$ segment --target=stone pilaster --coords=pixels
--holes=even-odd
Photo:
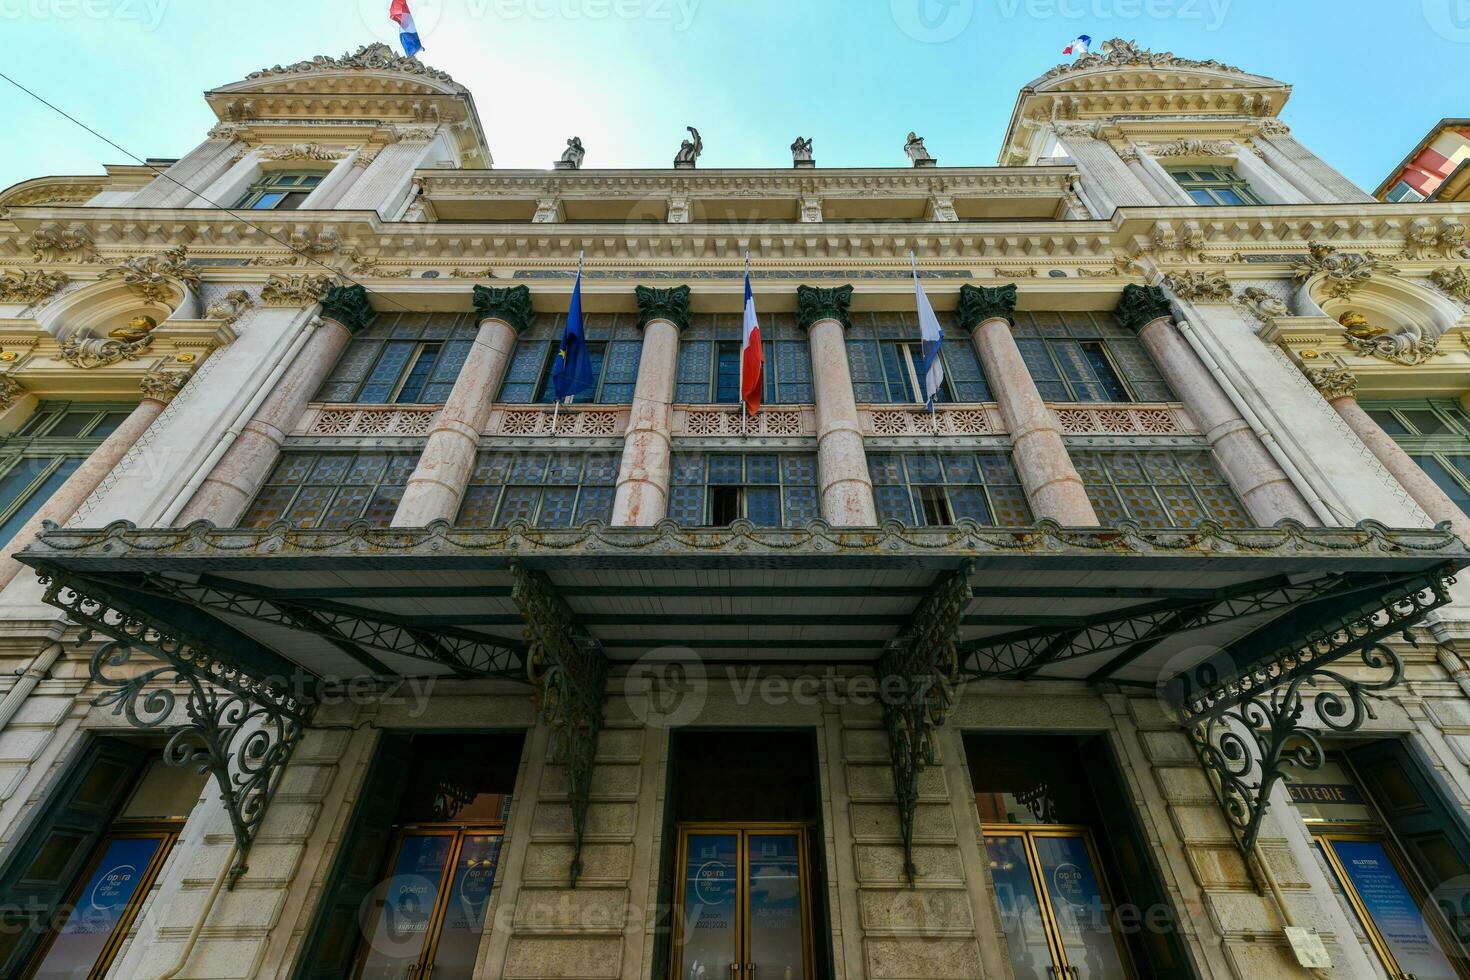
[[[170,166],[168,170],[137,192],[128,203],[128,207],[189,207],[197,200],[196,193],[203,194],[214,181],[224,174],[235,162],[234,150],[238,145],[235,133],[220,126],[204,143]],[[226,207],[234,205],[234,201],[217,202]]]
[[[1305,147],[1292,136],[1286,125],[1270,119],[1263,128],[1260,142],[1268,153],[1272,150],[1279,152],[1288,161],[1303,172],[1327,192],[1323,200],[1332,203],[1372,203],[1374,198]]]
[[[1216,461],[1254,520],[1263,526],[1272,526],[1282,519],[1293,519],[1313,527],[1319,522],[1308,504],[1181,333],[1166,295],[1159,287],[1126,286],[1116,314],[1124,326],[1136,332],[1159,369],[1209,442]],[[1223,293],[1198,299],[1229,303],[1231,289],[1220,280]]]
[[[970,332],[1011,436],[1014,448],[1013,461],[1035,519],[1051,519],[1065,526],[1095,526],[1099,524],[1083,483],[1067,452],[1059,423],[1042,399],[1010,330],[1017,297],[1017,286],[979,287],[964,285],[956,312],[960,327]]]
[[[808,334],[812,363],[818,443],[818,467],[822,516],[833,526],[875,527],[878,523],[871,478],[868,468],[845,342],[845,331],[850,324],[848,313],[853,293],[852,285],[826,289],[804,286],[798,288],[798,321]]]
[[[513,351],[517,335],[530,327],[535,316],[528,287],[490,288],[478,285],[474,290],[474,305],[481,319],[477,336],[448,398],[434,425],[392,522],[393,527],[422,527],[436,520],[454,521],[475,462],[480,436],[489,420],[491,408]]]
[[[1347,368],[1307,369],[1308,378],[1353,432],[1435,523],[1448,522],[1462,539],[1470,542],[1470,519],[1423,469],[1414,460],[1358,403],[1356,397],[1357,381]]]
[[[230,526],[240,517],[274,466],[285,439],[342,354],[353,334],[366,327],[375,316],[363,286],[331,288],[322,298],[320,323],[257,411],[178,518],[177,525],[182,526],[197,520],[208,520],[219,526]]]
[[[672,453],[672,405],[677,377],[679,335],[689,324],[690,288],[686,285],[663,290],[640,286],[635,291],[644,338],[615,497],[612,524],[616,526],[652,526],[667,515]]]
[[[1096,138],[1095,133],[1085,124],[1057,126],[1057,136],[1082,172],[1084,181],[1096,204],[1103,212],[1099,217],[1105,217],[1118,207],[1135,206],[1152,206],[1158,204],[1148,189],[1123,161],[1116,150],[1107,143]]]
[[[387,218],[393,218],[402,210],[414,171],[425,161],[432,143],[433,134],[428,132],[413,132],[400,141],[385,147],[378,152],[374,161],[337,203],[337,208],[344,210],[375,210]]]

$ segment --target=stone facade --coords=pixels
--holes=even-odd
[[[813,459],[804,554],[892,546],[915,525],[989,525],[917,491],[911,519],[894,518],[878,460],[908,452],[1012,458],[1016,506],[1054,537],[1107,534],[1097,458],[1191,452],[1217,470],[1221,511],[1203,514],[1213,549],[1235,548],[1229,528],[1284,526],[1270,542],[1369,524],[1421,535],[1441,521],[1470,534],[1462,500],[1420,466],[1427,452],[1385,430],[1383,401],[1470,404],[1468,204],[1375,202],[1293,138],[1279,116],[1291,90],[1273,79],[1116,43],[1023,87],[998,166],[876,170],[498,171],[469,93],[442,74],[377,47],[262,72],[207,94],[220,123],[162,177],[117,167],[104,178],[40,178],[0,194],[0,457],[53,407],[120,418],[106,438],[52,448],[84,459],[20,520],[9,554],[55,523],[45,547],[122,522],[160,532],[181,561],[246,518],[285,458],[308,453],[412,456],[400,485],[335,525],[368,569],[392,568],[391,548],[459,546],[446,536],[472,495],[514,481],[487,454],[608,456],[606,529],[702,557],[642,607],[602,610],[611,653],[635,649],[636,629],[722,560],[715,539],[673,526],[693,454]],[[113,958],[107,977],[292,978],[303,973],[373,797],[374,761],[394,734],[524,733],[482,936],[465,977],[650,978],[666,975],[679,800],[675,734],[684,730],[803,732],[812,738],[809,898],[814,975],[836,979],[1013,978],[1012,955],[965,741],[972,733],[1089,737],[1116,763],[1116,801],[1129,810],[1180,961],[1169,976],[1260,980],[1314,975],[1289,945],[1287,927],[1315,932],[1337,977],[1384,977],[1383,961],[1282,784],[1247,855],[1178,714],[1146,684],[1024,671],[961,685],[903,804],[893,717],[865,691],[884,650],[823,648],[820,626],[786,649],[762,632],[804,611],[781,606],[747,619],[684,673],[680,638],[658,632],[647,655],[611,656],[592,745],[580,762],[546,686],[457,665],[417,675],[406,659],[321,675],[343,686],[314,708],[247,843],[213,782],[200,795]],[[74,759],[97,739],[139,737],[88,663],[105,637],[59,611],[51,584],[7,557],[0,589],[0,869],[37,834]],[[1418,647],[1388,639],[1405,672],[1355,737],[1412,746],[1461,820],[1470,796],[1470,600],[1459,594],[1416,627]],[[696,376],[717,387],[723,334],[700,335],[704,315],[739,319],[747,249],[757,305],[779,357],[807,365],[806,398],[782,398],[749,420],[717,399],[687,400]],[[555,356],[540,324],[565,318],[579,267],[583,307],[612,325],[596,336],[605,391],[619,343],[631,353],[627,396],[587,405],[505,398],[534,348]],[[877,398],[908,382],[859,354],[865,323],[914,308],[909,251],[944,322],[953,393],[976,364],[988,397]],[[448,333],[406,341],[424,377],[405,369],[383,398],[325,400],[355,354],[426,314],[461,314],[475,331],[456,363]],[[182,194],[180,182],[230,204],[298,170],[321,177],[278,233]],[[825,625],[835,632],[904,617],[877,585]],[[1037,354],[1077,310],[1097,317],[1069,349],[1086,353],[1048,375]],[[1250,200],[1204,208],[1182,171],[1211,171]],[[323,636],[334,608],[300,597],[275,625]],[[1118,388],[1093,398],[1074,395],[1085,358],[1113,364]],[[256,538],[262,589],[289,532],[266,517]],[[395,616],[459,565],[377,597]],[[1126,574],[1088,587],[1183,587],[1118,559]],[[521,591],[498,580],[463,598],[462,618]],[[355,588],[352,569],[289,583],[301,594]],[[179,698],[148,743],[187,721],[183,676],[160,678]],[[710,513],[746,536],[754,505],[719,518],[718,479],[707,477]],[[352,657],[363,636],[335,633],[310,658]],[[606,551],[590,556],[584,592],[619,567]],[[1160,380],[1147,382],[1119,353],[1135,340]],[[498,622],[508,644],[521,644],[519,617]],[[357,519],[391,531],[394,540],[365,538]],[[1117,554],[1141,534],[1130,511]],[[1159,659],[1158,679],[1194,665]],[[406,618],[416,643],[434,629]]]

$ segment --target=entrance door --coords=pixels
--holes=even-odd
[[[671,977],[676,980],[809,980],[813,975],[809,888],[810,867],[805,827],[796,825],[762,824],[745,825],[689,824],[680,826],[676,931]]]
[[[984,827],[984,840],[1016,980],[1127,980],[1134,975],[1125,950],[1118,941],[1112,914],[1114,908],[1104,882],[1090,834],[1086,829],[1051,826],[1021,829],[1011,826]]]
[[[377,901],[372,929],[367,938],[357,976],[361,980],[422,980],[431,976],[436,980],[469,980],[473,972],[495,876],[501,840],[500,829],[428,826],[404,828],[398,833],[389,876]]]

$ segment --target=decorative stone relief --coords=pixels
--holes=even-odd
[[[1437,227],[1422,219],[1414,222],[1407,236],[1405,250],[1397,257],[1408,260],[1420,260],[1435,255],[1449,259],[1470,258],[1470,247],[1466,246],[1467,227],[1459,220],[1443,219]]]
[[[83,225],[64,231],[56,224],[48,224],[40,227],[33,234],[28,244],[37,262],[86,262],[95,261],[98,254],[89,231]]]
[[[292,234],[289,239],[290,246],[297,256],[315,256],[335,254],[343,250],[343,245],[339,231],[333,228],[324,228],[318,231],[310,229]]]
[[[560,201],[555,195],[538,198],[535,213],[532,219],[533,223],[557,223],[561,221],[561,206]]]
[[[1438,269],[1428,275],[1429,281],[1447,295],[1465,304],[1470,304],[1470,276],[1465,267]]]
[[[354,52],[335,58],[323,55],[287,66],[278,65],[250,73],[245,80],[253,80],[282,75],[337,72],[347,69],[379,71],[392,71],[421,76],[453,84],[453,79],[447,73],[429,67],[417,59],[399,55],[386,44],[380,42],[360,47]]]
[[[1258,129],[1261,135],[1269,137],[1286,137],[1291,135],[1291,128],[1281,120],[1274,118],[1263,119],[1259,124]]]
[[[221,320],[223,326],[233,326],[246,312],[254,307],[254,302],[245,290],[233,290],[222,299],[210,305],[205,313],[207,318]]]
[[[321,297],[321,316],[332,320],[347,328],[349,332],[355,335],[370,325],[376,317],[376,312],[372,307],[366,289],[359,285],[333,286]]]
[[[296,144],[269,145],[258,148],[256,152],[262,159],[281,162],[294,161],[336,161],[344,158],[353,148],[325,147],[317,143],[300,143]]]
[[[1185,301],[1197,303],[1230,303],[1233,298],[1233,292],[1230,282],[1221,272],[1205,272],[1185,271],[1167,274],[1164,281],[1169,290],[1178,298]]]
[[[37,270],[28,270],[10,274],[0,273],[0,303],[19,303],[30,305],[44,301],[52,296],[66,285],[69,280],[65,275]]]
[[[1165,144],[1151,146],[1150,150],[1155,157],[1210,157],[1233,156],[1237,151],[1237,144],[1229,140],[1215,140],[1185,139],[1181,138]]]
[[[130,257],[121,264],[103,273],[101,279],[121,278],[142,300],[151,303],[163,303],[169,296],[171,288],[178,283],[190,289],[197,289],[200,280],[199,273],[188,263],[186,248],[178,247],[155,256],[143,257]]]
[[[1319,275],[1325,276],[1330,285],[1329,294],[1332,298],[1344,300],[1350,299],[1355,290],[1372,279],[1375,274],[1399,275],[1398,270],[1388,265],[1379,257],[1372,255],[1341,253],[1331,245],[1313,242],[1309,244],[1309,258],[1295,267],[1295,282],[1302,284]]]
[[[24,386],[8,374],[2,374],[0,378],[0,411],[5,411],[12,407],[16,399],[25,392]]]
[[[222,123],[217,124],[208,131],[207,139],[212,140],[235,141],[241,138],[244,131],[243,127],[230,123]]]
[[[1242,292],[1240,299],[1242,306],[1260,321],[1264,323],[1274,319],[1289,316],[1290,312],[1286,303],[1281,299],[1258,287],[1249,287]]]
[[[190,374],[183,372],[156,371],[139,380],[139,388],[144,396],[168,404],[174,399],[190,380]]]
[[[134,318],[127,326],[111,331],[106,339],[87,334],[78,335],[63,340],[60,345],[59,356],[68,363],[85,370],[103,367],[126,360],[136,360],[151,347],[153,331],[157,328],[157,322],[152,317],[140,316]]]
[[[1345,367],[1338,365],[1305,369],[1305,375],[1328,402],[1343,397],[1355,397],[1358,383],[1356,377]]]
[[[676,194],[670,196],[669,200],[667,218],[668,223],[682,224],[691,222],[689,195]]]
[[[1407,324],[1395,331],[1370,324],[1365,316],[1356,311],[1348,311],[1340,317],[1346,343],[1360,354],[1407,366],[1418,366],[1439,353],[1437,339],[1426,338],[1423,329],[1414,324]]]
[[[815,196],[803,196],[800,202],[800,223],[820,223],[824,220],[823,211],[823,198]]]
[[[948,194],[935,194],[930,197],[929,208],[929,220],[937,222],[957,222],[959,218],[953,196]]]
[[[271,275],[262,290],[261,297],[263,305],[270,307],[308,306],[317,303],[326,292],[337,283],[334,277],[325,275],[284,277]]]
[[[1058,65],[1046,73],[1045,79],[1095,68],[1141,67],[1151,69],[1204,69],[1233,74],[1243,74],[1242,69],[1213,60],[1193,60],[1176,57],[1172,52],[1156,53],[1142,47],[1136,41],[1114,38],[1100,44],[1096,52],[1080,56],[1071,62]]]

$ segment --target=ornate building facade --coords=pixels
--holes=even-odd
[[[910,133],[904,168],[826,169],[799,138],[790,171],[708,169],[696,131],[668,170],[586,170],[580,141],[549,171],[498,171],[470,94],[446,75],[380,47],[265,70],[206,94],[219,124],[171,165],[29,181],[0,194],[0,501],[8,544],[0,618],[0,975],[234,978],[1214,978],[1466,976],[1470,921],[1470,603],[1453,576],[1470,561],[1469,204],[1376,201],[1295,140],[1280,116],[1291,89],[1277,80],[1116,41],[1023,87],[996,167],[945,167]],[[566,406],[547,395],[580,261],[595,387]],[[746,253],[766,344],[766,407],[748,419],[736,407]],[[944,389],[926,412],[914,275],[942,318]]]

